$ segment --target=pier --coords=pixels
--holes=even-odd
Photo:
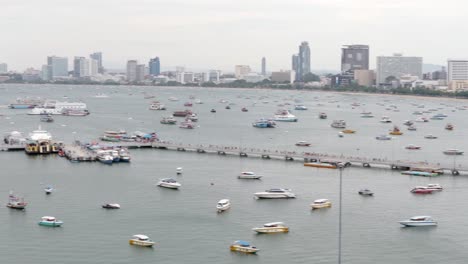
[[[397,170],[416,170],[421,171],[450,173],[453,175],[468,174],[468,168],[459,166],[457,167],[444,166],[440,164],[402,160],[390,160],[383,158],[360,157],[310,152],[303,152],[250,148],[242,148],[231,146],[191,144],[181,143],[176,143],[168,141],[160,141],[158,142],[101,142],[102,145],[113,147],[122,147],[130,149],[161,149],[178,151],[183,152],[193,152],[201,154],[213,154],[223,156],[236,156],[242,158],[258,158],[268,160],[283,160],[289,162],[299,162],[303,163],[310,162],[320,162],[332,164],[342,164],[348,167],[349,166],[369,168],[379,168]],[[78,142],[71,144],[65,144],[62,149],[65,157],[74,162],[89,161],[97,161],[97,156],[96,152],[89,149]],[[17,151],[24,150],[24,145],[12,145],[4,144],[0,146],[0,151]]]

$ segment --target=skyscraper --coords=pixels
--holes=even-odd
[[[149,74],[155,76],[161,75],[160,74],[160,61],[159,57],[154,57],[156,58],[150,59],[149,64]]]
[[[95,60],[97,61],[98,73],[103,74],[104,72],[104,70],[102,60],[102,52],[96,52],[91,54],[90,53],[90,58]]]
[[[263,57],[261,63],[261,75],[266,76],[266,59],[267,58]]]
[[[449,87],[450,89],[455,91],[461,89],[465,90],[468,89],[468,60],[464,59],[459,59],[457,60],[453,59],[449,59],[448,62],[448,75],[447,73]]]
[[[292,70],[295,74],[295,80],[298,80],[298,74],[299,62],[299,58],[297,54],[293,54],[295,55],[292,55]]]
[[[136,81],[137,77],[137,66],[138,62],[135,60],[131,60],[127,61],[127,68],[126,73],[127,77],[127,81],[132,82]]]
[[[347,72],[354,73],[354,70],[369,70],[369,45],[346,45],[342,47],[341,66],[341,72],[343,73]]]
[[[135,81],[140,82],[144,80],[145,78],[146,65],[144,64],[140,64],[136,66],[136,77]]]
[[[59,77],[68,77],[68,58],[64,57],[50,56],[47,59],[47,65],[50,66],[49,79],[51,79]]]
[[[8,67],[6,63],[0,63],[0,73],[7,73],[8,71]]]
[[[303,81],[303,76],[311,72],[310,69],[310,49],[308,43],[308,42],[303,41],[299,47],[298,60],[298,68],[296,71],[299,78],[298,79],[299,81]]]
[[[90,76],[90,72],[89,69],[90,63],[88,59],[84,57],[75,57],[74,60],[73,67],[74,65],[73,72],[73,77],[77,77],[75,78]]]

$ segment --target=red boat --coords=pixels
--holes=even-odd
[[[414,188],[410,191],[413,193],[418,194],[430,194],[435,190],[430,189],[426,188],[428,187],[420,186],[418,186]]]
[[[183,110],[185,111],[177,111],[173,112],[173,116],[178,117],[186,117],[187,115],[191,115],[193,114],[192,111],[188,110]]]

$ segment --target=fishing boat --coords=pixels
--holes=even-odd
[[[192,107],[194,105],[190,102],[186,102],[185,101],[184,106],[188,107]]]
[[[287,122],[297,122],[298,120],[298,118],[292,114],[287,110],[281,110],[275,114],[273,119],[274,121]]]
[[[290,189],[278,188],[275,189],[272,189],[266,190],[263,192],[258,192],[254,194],[255,197],[259,199],[281,199],[296,198],[296,194],[292,193]]]
[[[228,105],[224,108],[228,110],[232,108]]]
[[[383,116],[380,121],[382,123],[390,123],[393,121],[387,116]]]
[[[59,227],[63,225],[63,221],[59,220],[52,216],[43,216],[38,224],[42,226],[57,227]]]
[[[153,102],[149,107],[150,110],[166,110],[166,109],[165,105],[158,102]]]
[[[332,203],[327,199],[317,199],[310,205],[312,209],[318,209],[330,207],[332,206]]]
[[[324,162],[308,162],[304,163],[304,166],[311,167],[321,168],[336,169],[337,167],[337,165],[335,164]]]
[[[129,244],[132,245],[140,246],[145,247],[151,247],[156,243],[151,240],[150,240],[148,236],[140,234],[136,234],[138,235],[134,235],[129,241]]]
[[[448,123],[445,127],[445,129],[450,131],[454,129],[454,126],[453,125],[449,123],[449,125]]]
[[[408,120],[406,120],[403,124],[407,126],[410,126],[414,124],[412,121]]]
[[[417,186],[410,190],[411,193],[420,194],[430,194],[434,191],[433,190],[426,188],[428,187],[422,186]]]
[[[375,139],[380,140],[389,140],[393,139],[389,136],[385,135],[380,135],[375,137],[377,138]]]
[[[54,190],[52,186],[47,186],[44,190],[47,195],[50,195],[53,191]]]
[[[412,131],[416,131],[417,129],[415,126],[411,125],[407,127],[407,130]]]
[[[172,189],[177,189],[182,186],[182,185],[175,180],[171,178],[164,178],[166,179],[161,179],[157,184],[157,186]]]
[[[107,209],[119,209],[121,208],[120,204],[114,203],[106,203],[108,204],[104,204],[103,203],[102,208]]]
[[[216,206],[217,212],[220,213],[225,211],[229,209],[230,209],[231,205],[230,200],[228,199],[223,199],[219,201],[218,202]]]
[[[394,126],[393,130],[390,132],[388,133],[391,135],[401,135],[403,134],[397,126]]]
[[[241,172],[238,176],[239,179],[261,179],[262,177],[261,175],[257,175],[255,172],[245,171],[246,172]]]
[[[240,240],[236,240],[230,247],[230,250],[233,251],[245,253],[254,254],[258,252],[259,250],[259,249],[255,247],[250,245],[250,243],[245,241]]]
[[[252,228],[252,230],[258,233],[264,234],[281,233],[285,233],[289,232],[289,227],[288,227],[282,222],[273,222],[271,223],[267,223],[262,226],[264,227],[258,227]]]
[[[343,132],[345,134],[353,134],[357,131],[349,129],[344,129],[346,130],[340,131]]]
[[[319,119],[327,119],[327,114],[323,112],[319,113]]]
[[[210,112],[212,113],[216,113],[216,110],[215,109],[211,109]]]
[[[433,217],[427,216],[414,216],[407,220],[399,221],[400,224],[406,227],[410,227],[427,226],[436,226],[437,224],[438,223],[431,218]]]
[[[252,124],[253,127],[260,128],[274,128],[276,127],[276,123],[274,121],[265,119],[261,119],[259,120],[258,120],[253,123]]]
[[[193,123],[189,120],[187,120],[182,122],[181,122],[179,126],[180,128],[189,129],[194,129],[195,127]]]
[[[300,141],[298,142],[294,145],[299,146],[307,147],[311,146],[311,143],[310,143],[306,141]]]
[[[112,155],[108,154],[101,154],[97,156],[98,161],[105,164],[111,165],[114,161],[114,157]]]
[[[191,115],[192,113],[193,112],[189,110],[186,110],[182,111],[174,111],[173,114],[174,117],[186,117],[187,115]]]
[[[358,194],[365,196],[373,196],[374,193],[370,190],[368,189],[362,189],[358,191]]]
[[[463,155],[464,152],[460,150],[456,149],[450,149],[443,151],[444,154],[449,155]]]
[[[177,121],[178,120],[174,119],[175,118],[171,116],[169,117],[163,117],[160,122],[162,124],[168,124],[173,125],[177,123]]]
[[[334,120],[331,125],[331,127],[336,128],[346,128],[346,122],[343,120]]]
[[[419,150],[422,148],[419,146],[415,146],[417,145],[410,144],[409,146],[408,144],[405,148],[405,149],[412,150]]]
[[[240,110],[243,112],[248,112],[248,109],[244,107]]]
[[[197,122],[198,120],[198,115],[194,113],[191,113],[193,114],[187,116],[186,119],[187,120],[189,120],[193,122]]]
[[[13,194],[13,191],[10,191],[9,198],[9,200],[6,206],[12,209],[24,210],[26,208],[27,204],[27,202],[25,202],[23,197],[18,197]]]

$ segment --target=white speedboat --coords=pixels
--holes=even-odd
[[[296,194],[292,193],[290,189],[276,188],[277,189],[272,189],[266,190],[263,192],[258,192],[254,194],[255,197],[259,199],[273,199],[292,198],[296,198]]]
[[[276,114],[273,119],[274,121],[285,122],[297,122],[298,120],[298,118],[292,114],[287,110],[284,110],[286,111],[279,113],[281,114]]]
[[[138,234],[131,237],[133,238],[129,240],[129,244],[132,245],[147,247],[152,247],[154,244],[155,243],[151,240],[150,240],[148,236],[140,234]]]
[[[431,218],[433,217],[427,216],[416,216],[407,220],[401,221],[399,223],[404,226],[409,226],[413,227],[418,226],[436,226],[437,224],[438,223]]]
[[[239,179],[259,179],[263,177],[260,175],[255,174],[257,173],[251,172],[241,172],[238,176]]]
[[[51,194],[53,191],[54,190],[52,186],[47,186],[44,190],[47,195]]]
[[[164,104],[158,103],[152,103],[149,108],[151,110],[166,110],[166,108]]]
[[[182,174],[183,170],[183,168],[182,167],[178,167],[177,169],[176,167],[176,174],[178,175]]]
[[[182,185],[175,180],[170,178],[165,178],[160,180],[157,185],[161,187],[173,189],[178,189]]]
[[[231,204],[229,199],[223,199],[219,201],[218,202],[216,208],[218,213],[228,210],[231,206]]]
[[[102,205],[102,208],[107,209],[119,209],[121,208],[120,204],[114,203],[109,203]]]
[[[289,227],[288,227],[282,222],[273,222],[271,223],[267,223],[262,226],[264,227],[258,227],[251,229],[254,231],[258,233],[284,233],[289,232]]]
[[[460,150],[456,149],[450,149],[443,151],[444,154],[449,155],[463,155],[464,152]]]
[[[311,205],[312,209],[318,209],[322,208],[331,207],[332,205],[332,203],[327,199],[316,199]]]

